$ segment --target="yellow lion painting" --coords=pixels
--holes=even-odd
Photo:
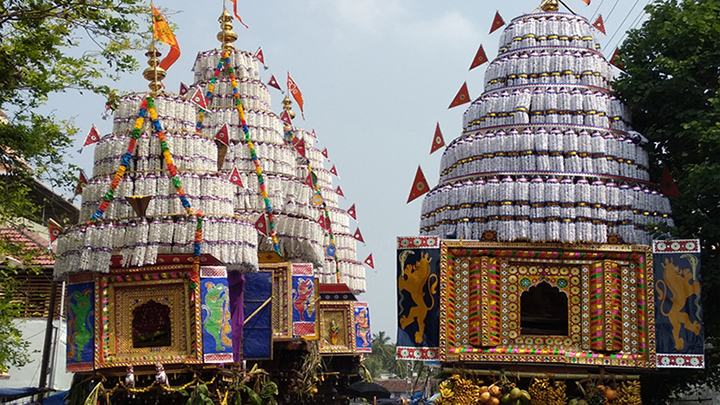
[[[688,299],[693,295],[699,295],[700,291],[700,283],[695,278],[689,269],[681,269],[673,262],[672,258],[667,259],[660,265],[664,268],[663,279],[656,281],[656,287],[659,297],[661,313],[668,318],[672,326],[672,332],[675,343],[675,349],[679,351],[684,349],[685,343],[680,336],[681,327],[683,326],[696,335],[700,335],[701,325],[698,321],[692,321],[687,313],[682,311]],[[668,312],[664,311],[663,305],[668,297],[672,305]],[[668,289],[671,293],[671,296],[668,295]]]
[[[428,312],[433,308],[435,304],[433,296],[437,291],[438,279],[437,275],[431,273],[430,263],[432,260],[427,253],[421,254],[421,258],[413,264],[407,264],[404,268],[403,275],[398,278],[398,292],[407,291],[410,295],[414,305],[409,311],[408,314],[401,317],[399,322],[402,330],[417,320],[418,329],[414,337],[414,341],[418,344],[422,344],[425,327],[425,322]],[[428,306],[425,301],[425,295],[424,288],[427,285],[432,304]]]

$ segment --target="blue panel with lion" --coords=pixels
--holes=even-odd
[[[412,360],[437,360],[439,341],[439,264],[440,258],[439,239],[435,237],[399,237],[397,250],[398,326],[397,346],[398,350],[398,358]]]
[[[655,309],[657,353],[657,367],[704,368],[704,340],[700,288],[700,248],[698,240],[671,240],[669,241],[654,241],[653,246],[655,279],[653,288],[655,293]]]
[[[66,360],[67,370],[71,372],[80,371],[92,370],[94,357],[94,282],[86,282],[84,283],[68,284],[67,289],[67,308],[68,320]]]

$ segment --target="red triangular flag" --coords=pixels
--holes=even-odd
[[[230,146],[228,127],[225,123],[216,134],[215,139],[220,142],[226,145],[226,146]]]
[[[311,134],[311,136],[315,139],[317,139],[317,136],[314,129],[312,129]]]
[[[238,167],[233,167],[233,168],[232,172],[231,172],[228,180],[232,183],[240,187],[244,187],[244,186],[241,180],[240,174],[237,168]]]
[[[282,90],[275,77],[273,76],[275,75],[271,75],[271,77],[268,83],[268,85],[273,87],[277,89],[282,91]]]
[[[75,189],[74,194],[75,196],[81,194],[84,187],[87,183],[87,179],[83,171],[81,170],[79,174],[78,182]]]
[[[309,173],[307,177],[306,178],[306,184],[308,184],[313,190],[315,189],[315,185],[313,183],[312,173]]]
[[[324,148],[321,152],[322,155],[326,158],[328,158],[328,152],[327,148],[328,147]]]
[[[330,170],[330,173],[334,175],[339,178],[336,167],[335,166],[334,164]]]
[[[292,144],[301,156],[306,157],[305,143],[302,139],[295,137],[297,138],[293,138]]]
[[[621,70],[625,71],[624,67],[621,62],[620,59],[619,54],[619,50],[616,48],[610,60],[610,63],[614,66]]]
[[[499,11],[496,11],[496,15],[495,16],[490,30],[490,34],[491,34],[498,29],[504,25],[505,25],[505,23],[502,17],[500,16]]]
[[[258,231],[267,236],[268,234],[268,230],[266,216],[265,214],[262,214],[259,219],[255,222],[255,226]]]
[[[301,111],[302,118],[304,119],[303,99],[302,94],[294,81],[288,71],[287,80],[287,86],[289,91],[298,104]]]
[[[264,65],[265,65],[264,56],[262,49],[259,47],[253,56],[256,59]]]
[[[364,261],[364,263],[370,267],[370,268],[374,269],[374,263],[373,258],[371,253]]]
[[[415,199],[428,192],[429,192],[429,187],[420,166],[419,166],[417,170],[416,174],[410,194],[407,203],[409,203]]]
[[[280,120],[287,125],[292,126],[292,123],[291,118],[288,111],[286,110],[284,110],[280,117]]]
[[[203,95],[202,91],[199,87],[192,96],[191,101],[196,104],[203,109],[207,109],[207,103],[205,98]]]
[[[353,219],[357,220],[356,215],[356,211],[355,204],[353,204],[347,211],[348,215],[352,217]]]
[[[49,219],[48,222],[49,235],[50,239],[50,243],[53,243],[57,238],[63,232],[63,228],[57,222],[52,219]]]
[[[93,144],[99,141],[100,140],[100,136],[98,130],[94,124],[93,124],[86,138],[85,142],[83,146],[87,146],[91,144]]]
[[[327,229],[326,227],[326,223],[324,213],[321,213],[320,217],[318,218],[318,222],[323,229]]]
[[[340,196],[345,197],[343,192],[340,187],[339,185],[335,191],[337,195],[338,194]]]
[[[602,15],[598,15],[598,17],[594,23],[591,25],[594,27],[604,34],[606,35],[606,32]]]
[[[680,192],[673,179],[668,168],[666,167],[663,172],[661,182],[661,190],[666,196],[671,197],[680,197]]]
[[[487,62],[488,60],[486,54],[482,45],[481,44],[477,52],[469,69],[470,70],[471,70]]]
[[[358,227],[353,235],[353,238],[363,243],[364,243],[364,240],[361,233],[359,228]]]
[[[464,104],[470,102],[470,98],[467,86],[467,83],[465,82],[460,89],[449,106],[448,108],[452,108],[456,106]]]
[[[434,135],[430,153],[431,154],[445,146],[444,138],[443,138],[441,130],[438,122],[436,126],[435,134]]]
[[[181,82],[180,85],[180,89],[179,94],[180,96],[184,96],[188,93],[189,89],[189,88],[185,83]]]

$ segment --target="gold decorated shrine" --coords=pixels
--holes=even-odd
[[[571,365],[597,365],[639,368],[653,368],[655,364],[654,300],[647,286],[653,285],[652,256],[648,246],[599,244],[595,245],[578,245],[509,243],[445,240],[440,245],[441,264],[440,317],[440,357],[443,361],[518,363],[551,363]]]

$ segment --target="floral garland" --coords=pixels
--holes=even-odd
[[[314,200],[319,198],[320,204],[323,210],[323,215],[327,230],[328,230],[330,240],[330,244],[326,250],[327,255],[333,258],[335,263],[336,277],[338,283],[341,283],[341,276],[338,256],[337,255],[337,248],[335,243],[335,239],[331,224],[328,206],[325,202],[320,188],[317,181],[317,177],[308,163],[307,167],[314,191],[316,195]],[[285,126],[285,139],[292,144],[294,139],[296,138],[290,126]]]
[[[269,230],[275,252],[282,258],[282,254],[279,245],[273,211],[265,183],[263,172],[253,143],[250,137],[249,128],[247,124],[236,77],[234,73],[234,69],[229,56],[229,52],[225,50],[222,55],[214,72],[204,98],[207,106],[212,96],[221,70],[225,66],[230,77],[233,88],[233,95],[245,138],[245,140],[255,167],[261,194],[265,204],[269,225]],[[196,133],[201,130],[205,115],[205,110],[201,108],[198,117],[196,125]]]
[[[109,189],[106,193],[96,212],[87,223],[88,226],[100,222],[110,203],[114,198],[117,188],[129,165],[141,134],[142,126],[149,113],[154,131],[158,136],[163,156],[170,174],[172,183],[175,188],[179,198],[188,215],[194,215],[197,219],[193,250],[193,254],[196,258],[195,262],[198,266],[201,253],[203,226],[203,215],[201,211],[195,211],[192,207],[183,188],[167,142],[165,134],[154,104],[154,99],[150,96],[146,96],[141,103],[139,112],[134,125],[126,152],[122,155],[120,165],[114,176]]]

